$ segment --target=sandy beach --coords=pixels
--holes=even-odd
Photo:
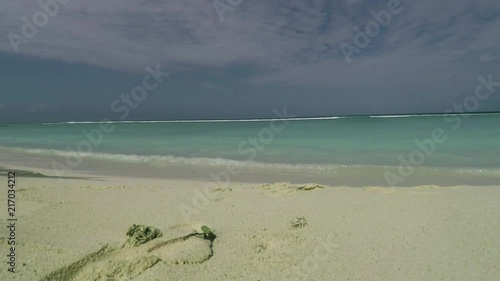
[[[316,0],[272,1],[214,0],[122,1],[17,0],[1,2],[0,81],[0,281],[500,281],[500,0],[465,1],[399,0]]]
[[[500,274],[500,186],[480,187],[448,187],[426,186],[407,188],[356,188],[287,183],[257,184],[232,182],[224,188],[207,188],[207,182],[184,180],[163,180],[131,178],[68,179],[19,177],[17,181],[17,255],[16,274],[1,270],[0,280],[385,280],[499,280]],[[160,237],[136,247],[127,244],[127,229],[134,224],[156,227],[164,234]],[[208,226],[217,238],[209,240],[203,237],[201,226]],[[6,248],[7,233],[4,228],[1,235],[2,250]],[[1,205],[6,206],[7,191],[2,187]],[[0,181],[7,185],[7,179],[3,176]],[[4,222],[7,212],[1,212]]]

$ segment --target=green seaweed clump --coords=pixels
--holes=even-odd
[[[215,240],[216,236],[208,226],[204,225],[200,227],[203,232],[204,238],[205,239],[212,241]]]
[[[307,226],[307,220],[303,217],[296,217],[291,223],[292,228],[301,228]]]
[[[160,237],[163,235],[160,230],[154,227],[150,226],[138,225],[135,224],[129,228],[126,235],[130,237],[129,238],[128,242],[134,246],[138,246],[152,240]]]

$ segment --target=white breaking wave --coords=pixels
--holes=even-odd
[[[48,149],[33,149],[4,147],[0,146],[0,152],[4,151],[16,153],[16,158],[20,154],[36,154],[47,157],[61,157],[67,159],[71,157],[78,157],[96,160],[108,161],[120,163],[143,163],[163,165],[186,165],[195,166],[197,165],[215,167],[233,167],[262,169],[267,170],[271,169],[299,171],[320,172],[330,172],[337,173],[343,169],[362,169],[366,168],[381,169],[380,171],[384,171],[384,169],[399,169],[395,166],[361,165],[351,164],[347,165],[337,164],[302,164],[274,163],[251,161],[234,160],[222,158],[196,157],[184,157],[168,155],[149,155],[98,153],[80,153],[73,151],[67,151]],[[500,176],[500,171],[496,168],[477,168],[451,167],[447,168],[443,167],[421,167],[421,169],[444,172],[449,172],[461,174],[477,174],[495,176]]]
[[[402,118],[413,117],[417,115],[382,115],[384,116],[381,115],[377,116],[368,116],[371,118]]]
[[[155,120],[149,121],[72,121],[64,122],[46,123],[42,123],[45,125],[50,125],[73,124],[89,124],[112,123],[212,123],[235,122],[260,122],[283,121],[296,121],[319,120],[331,120],[347,118],[349,117],[331,116],[333,117],[325,117],[291,118],[285,118],[263,119],[244,119],[236,120],[232,119],[222,120],[183,120],[161,121],[153,121]]]
[[[42,154],[46,156],[52,156],[68,158],[73,157],[95,159],[112,161],[116,162],[147,163],[191,165],[216,166],[248,167],[253,168],[274,168],[300,170],[319,170],[323,171],[328,170],[333,170],[344,166],[313,164],[297,164],[275,163],[271,163],[252,161],[248,161],[234,160],[222,158],[196,157],[186,157],[167,155],[150,155],[122,154],[100,153],[83,153],[72,151],[67,151],[48,149],[30,149],[20,148],[0,147],[0,149],[4,149],[8,151],[19,153],[38,154]]]
[[[319,117],[288,118],[248,119],[231,119],[209,120],[171,120],[167,121],[159,120],[127,121],[116,120],[106,121],[76,121],[45,123],[41,123],[44,125],[61,125],[84,124],[118,123],[219,123],[242,122],[261,122],[284,121],[303,121],[326,120],[348,119],[355,118],[398,118],[421,117],[438,117],[448,115],[443,113],[437,114],[411,114],[391,115],[351,116],[341,116]],[[499,115],[500,113],[465,113],[448,113],[451,114],[455,114],[478,115],[476,116],[485,115]]]
[[[499,115],[500,113],[480,113],[468,112],[465,112],[461,113],[447,113],[427,114],[423,114],[403,115],[378,115],[368,116],[371,118],[398,118],[419,117],[442,117],[448,115],[448,114],[457,115],[461,114],[466,115],[482,116],[485,115]]]

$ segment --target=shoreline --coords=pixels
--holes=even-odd
[[[390,187],[385,173],[399,175],[399,167],[375,166],[340,166],[327,169],[314,169],[298,166],[292,168],[266,167],[244,167],[233,164],[224,164],[210,165],[202,164],[170,163],[135,161],[116,161],[108,159],[94,159],[85,157],[75,170],[68,167],[63,156],[41,156],[37,154],[28,154],[10,153],[0,150],[0,167],[9,168],[17,167],[19,169],[40,172],[48,176],[63,177],[130,177],[134,178],[190,180],[224,182],[231,181],[249,183],[278,182],[308,183],[312,182],[332,186],[345,186],[356,187],[379,186]],[[427,185],[450,186],[496,186],[500,181],[500,169],[461,168],[415,167],[415,172],[409,177],[405,177],[403,182],[395,186],[408,187]],[[59,169],[51,168],[57,162]]]

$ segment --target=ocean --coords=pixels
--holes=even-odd
[[[48,123],[42,124],[12,124],[0,127],[0,163],[5,166],[10,161],[17,164],[28,165],[35,159],[43,168],[49,168],[54,159],[71,168],[78,169],[71,161],[71,157],[89,161],[138,165],[150,164],[156,167],[178,165],[188,166],[192,169],[202,166],[213,170],[224,169],[229,166],[271,172],[281,170],[298,177],[302,174],[320,174],[330,180],[322,180],[331,184],[371,185],[392,185],[437,184],[441,185],[464,184],[500,184],[500,114],[473,114],[469,115],[427,115],[359,116],[303,119],[190,121],[138,121],[105,123],[87,122]]]

